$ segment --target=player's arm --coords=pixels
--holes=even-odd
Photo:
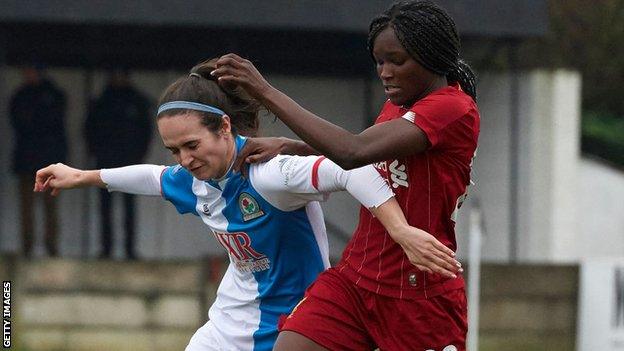
[[[217,62],[217,68],[214,72],[220,82],[239,85],[263,104],[281,120],[304,141],[313,148],[334,161],[345,169],[352,169],[360,166],[393,158],[401,157],[424,151],[429,146],[427,136],[421,129],[409,121],[400,118],[373,126],[358,134],[354,134],[325,120],[302,107],[289,97],[269,84],[256,69],[250,61],[241,58],[234,54],[229,54],[220,58]]]
[[[461,265],[456,259],[453,251],[441,243],[432,235],[408,224],[403,212],[386,182],[376,170],[371,165],[347,171],[341,168],[330,160],[322,160],[318,168],[318,179],[316,187],[320,192],[346,190],[375,215],[388,232],[392,239],[402,247],[411,263],[420,269],[431,273],[434,272],[454,279],[457,272],[461,272]]]
[[[234,166],[234,170],[240,170],[243,163],[258,163],[265,162],[273,158],[279,154],[286,155],[299,155],[303,156],[314,155],[318,155],[318,152],[304,142],[283,137],[258,137],[254,138],[248,138],[244,146],[238,154]]]
[[[417,267],[422,270],[430,273],[434,272],[450,278],[455,278],[457,272],[462,272],[461,264],[455,259],[455,253],[449,248],[445,246],[432,235],[420,229],[413,227],[408,224],[402,211],[396,199],[392,198],[381,205],[370,210],[378,219],[383,225],[393,240],[399,244],[408,257],[409,261]]]
[[[39,170],[36,174],[34,190],[40,192],[51,191],[51,194],[55,196],[63,189],[68,189],[93,186],[103,188],[107,188],[111,191],[118,191],[135,194],[148,195],[160,195],[160,175],[165,167],[153,165],[137,165],[117,168],[97,170],[83,170],[70,167],[61,163],[57,163]]]
[[[51,191],[51,195],[55,196],[63,189],[68,189],[92,186],[105,187],[106,185],[102,180],[100,174],[100,170],[83,170],[70,167],[61,163],[56,163],[41,169],[36,172],[35,180],[34,191],[39,192]]]
[[[371,165],[346,171],[330,160],[323,157],[280,156],[254,168],[251,179],[252,183],[259,185],[256,189],[270,202],[282,210],[292,210],[300,207],[307,202],[321,199],[328,193],[345,190],[376,216],[394,240],[401,245],[411,262],[421,269],[430,272],[435,272],[452,278],[460,269],[460,265],[454,258],[454,253],[428,233],[408,225],[403,213],[387,183]],[[287,198],[284,194],[291,194]]]

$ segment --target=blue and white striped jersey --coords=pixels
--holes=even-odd
[[[208,314],[213,327],[219,331],[215,337],[224,350],[229,347],[238,350],[271,350],[277,334],[277,323],[280,315],[289,313],[301,298],[305,290],[323,270],[329,266],[327,239],[321,210],[318,202],[312,202],[323,198],[318,192],[306,194],[284,193],[277,201],[287,203],[290,197],[293,208],[279,209],[271,197],[270,183],[283,181],[267,170],[274,162],[258,165],[251,165],[249,180],[236,173],[230,172],[221,182],[195,180],[186,169],[178,166],[165,169],[161,178],[163,196],[175,205],[179,213],[192,213],[199,216],[211,228],[216,239],[228,252],[230,263],[218,290],[216,299]],[[242,147],[244,139],[239,137],[237,141],[237,148]]]
[[[148,195],[161,195],[173,204],[180,213],[190,213],[198,216],[210,227],[215,238],[229,254],[230,263],[218,289],[216,299],[209,311],[209,320],[191,339],[186,351],[211,350],[271,350],[277,336],[278,317],[289,313],[302,297],[305,290],[323,270],[329,267],[327,236],[320,204],[329,192],[347,189],[368,207],[377,206],[391,197],[392,193],[372,166],[346,172],[329,160],[316,156],[305,157],[280,155],[267,162],[250,165],[248,178],[231,171],[220,181],[205,181],[197,179],[181,166],[133,166],[101,171],[101,177],[111,191],[117,190]],[[241,149],[246,139],[240,136],[235,138],[237,150]],[[140,181],[127,179],[135,177],[140,173],[142,177]]]

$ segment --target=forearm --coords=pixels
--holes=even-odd
[[[358,136],[319,117],[303,108],[293,100],[277,89],[270,87],[259,98],[263,104],[292,130],[296,134],[312,148],[336,162],[337,164],[346,169],[353,168],[353,161],[357,158],[355,154],[357,151]]]
[[[100,170],[81,170],[76,176],[76,183],[75,187],[79,187],[96,186],[101,188],[105,188],[106,184],[102,181]]]
[[[101,178],[99,170],[82,170],[70,167],[61,163],[57,163],[41,169],[36,172],[34,191],[38,191],[41,192],[51,190],[53,195],[57,194],[63,189],[70,189],[91,186],[105,187],[105,185]]]
[[[409,226],[401,208],[395,198],[391,198],[380,206],[370,209],[371,213],[379,220],[392,238],[396,241],[398,240],[401,233],[404,233]]]
[[[375,125],[358,134],[354,134],[319,117],[303,108],[293,100],[269,84],[256,69],[250,61],[233,54],[221,56],[217,62],[217,67],[211,74],[218,77],[219,81],[227,84],[231,83],[240,86],[272,112],[305,142],[321,154],[326,156],[345,169],[351,169],[372,163],[405,156],[424,151],[428,145],[428,141],[423,131],[414,126],[413,122],[402,118]]]
[[[291,139],[283,137],[280,137],[279,140],[283,143],[281,147],[281,154],[290,155],[308,156],[313,155],[319,155],[320,153],[305,142],[298,140]]]

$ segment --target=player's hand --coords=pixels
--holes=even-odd
[[[397,233],[393,233],[393,238],[403,249],[411,263],[421,270],[430,273],[436,273],[451,278],[455,278],[458,272],[463,272],[461,265],[455,258],[455,254],[452,250],[441,243],[432,235],[418,228],[409,226]]]
[[[230,53],[219,58],[216,62],[216,69],[210,73],[217,78],[219,83],[226,87],[234,85],[242,88],[253,97],[260,100],[265,93],[270,90],[271,86],[264,78],[250,61],[242,58],[236,54]]]
[[[244,146],[238,154],[233,167],[235,171],[247,170],[243,167],[244,163],[259,163],[267,161],[273,158],[281,152],[284,146],[284,139],[275,137],[260,137],[256,138],[248,138]]]
[[[59,194],[62,189],[74,188],[80,185],[80,182],[82,171],[68,166],[61,163],[56,163],[41,169],[36,172],[34,191],[39,192],[51,191],[51,195],[55,196]]]

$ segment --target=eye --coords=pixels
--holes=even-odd
[[[188,147],[189,150],[196,150],[198,146],[198,143],[191,143],[193,144],[189,144]]]
[[[179,154],[179,150],[177,149],[169,149],[171,153],[171,154],[175,155]]]
[[[394,56],[388,59],[389,63],[393,64],[394,65],[399,66],[403,65],[406,61],[406,59],[402,57],[398,56]]]

